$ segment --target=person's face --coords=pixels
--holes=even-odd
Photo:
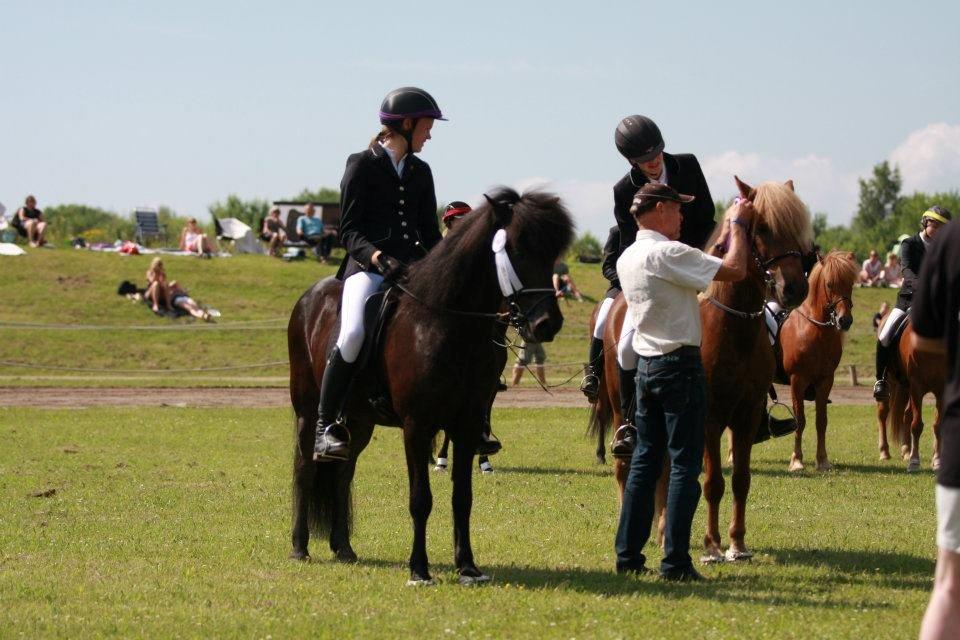
[[[657,155],[657,156],[650,160],[642,163],[637,163],[637,165],[646,176],[651,179],[658,179],[662,173],[663,167],[663,154],[661,153]]]
[[[313,204],[309,205],[305,208],[305,213],[308,217],[312,217],[314,215],[315,211]]]
[[[431,130],[434,123],[434,118],[422,118],[418,119],[412,135],[412,151],[417,153],[421,151],[426,141],[431,139]]]
[[[878,259],[878,255],[876,251],[871,251],[869,255],[872,262]]]
[[[938,221],[929,219],[926,222],[925,232],[928,238],[933,238],[939,231],[943,224]]]
[[[279,217],[279,212],[278,210],[274,210],[269,213],[271,218],[278,219]]]
[[[25,203],[28,208],[32,209],[36,207],[36,200],[31,197],[26,199]]]
[[[679,240],[682,221],[683,217],[680,203],[672,201],[663,201],[657,204],[658,213],[661,217],[663,232],[670,240]]]
[[[190,219],[189,218],[188,223],[189,228],[194,229],[195,229],[197,225],[197,221],[194,219]]]

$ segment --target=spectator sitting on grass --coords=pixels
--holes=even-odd
[[[14,225],[23,230],[28,240],[30,247],[39,247],[46,243],[44,235],[47,224],[43,219],[41,210],[36,207],[36,198],[32,195],[27,195],[24,206],[19,209],[15,215]]]
[[[209,322],[213,322],[212,315],[207,310],[202,308],[195,300],[191,298],[186,290],[176,281],[172,281],[169,286],[169,293],[172,306],[182,310],[194,317]]]
[[[207,235],[203,233],[197,222],[196,218],[191,217],[187,221],[186,226],[182,229],[179,242],[179,249],[182,251],[188,251],[202,257],[211,257],[214,252],[214,247]]]
[[[160,308],[161,304],[169,311],[173,310],[170,297],[170,288],[161,258],[158,257],[153,259],[146,273],[147,285],[146,291],[144,295],[146,299],[151,305],[152,310],[156,313],[160,313]]]
[[[880,279],[883,286],[895,288],[899,288],[903,282],[902,271],[898,255],[890,253],[887,261],[881,274]]]
[[[569,273],[569,269],[565,262],[558,258],[555,264],[552,279],[556,297],[559,298],[568,296],[572,296],[578,301],[583,301],[582,296]]]
[[[287,238],[286,233],[280,219],[280,208],[274,207],[270,211],[267,217],[264,221],[261,231],[261,240],[268,243],[268,253],[276,257],[280,257],[282,247]]]
[[[324,230],[324,224],[321,218],[315,216],[315,208],[313,203],[308,203],[305,209],[304,215],[297,219],[296,226],[296,231],[301,240],[312,246],[317,254],[319,261],[325,263],[332,249],[332,236],[325,235]]]
[[[873,248],[869,254],[869,258],[862,263],[862,269],[860,273],[860,286],[879,286],[883,265],[879,259],[877,251]]]

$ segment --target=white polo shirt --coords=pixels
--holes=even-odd
[[[666,354],[686,345],[699,347],[701,342],[701,323],[697,292],[707,289],[722,264],[722,260],[677,241],[672,241],[658,232],[640,229],[637,234],[636,241],[626,249],[617,262],[617,271],[628,306],[627,321],[634,327],[633,348],[637,354],[648,357]]]

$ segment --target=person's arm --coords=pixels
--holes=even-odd
[[[723,262],[714,277],[715,281],[738,281],[746,278],[750,249],[748,230],[754,217],[754,208],[752,202],[744,199],[739,202],[737,207],[730,209],[725,215],[723,223],[725,226],[718,244],[728,246],[723,258]]]
[[[344,175],[341,182],[341,206],[340,233],[341,241],[350,257],[355,260],[366,269],[378,266],[378,259],[381,252],[367,239],[362,229],[362,223],[366,213],[366,203],[363,196],[364,184],[362,165],[364,154],[352,155],[347,161]]]
[[[179,243],[178,245],[180,250],[186,250],[185,235],[186,237],[187,229],[185,226],[181,231],[179,239]]]
[[[560,283],[560,277],[558,273],[554,272],[552,275],[552,282],[556,297],[560,297],[562,295]]]
[[[695,197],[693,209],[695,213],[694,219],[689,221],[691,226],[690,241],[690,246],[703,249],[710,236],[713,232],[716,225],[715,218],[716,213],[715,204],[710,193],[706,179],[700,166],[695,156],[689,155],[690,168],[691,173],[695,178],[695,187],[692,193]]]
[[[304,234],[306,217],[305,215],[298,218],[295,227],[295,231],[298,238],[302,240],[305,239],[305,232]]]
[[[442,238],[436,212],[437,208],[434,182],[431,169],[427,164],[423,163],[427,181],[426,193],[418,215],[418,232],[422,248],[426,252],[432,249]]]

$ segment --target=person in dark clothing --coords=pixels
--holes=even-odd
[[[441,238],[436,212],[436,196],[430,166],[415,155],[431,137],[431,130],[435,120],[445,120],[437,103],[426,91],[413,87],[405,87],[390,92],[382,102],[379,115],[382,127],[367,149],[348,158],[341,184],[340,238],[347,254],[336,276],[344,281],[341,306],[341,327],[336,343],[329,356],[321,383],[314,460],[349,458],[349,432],[339,417],[351,382],[365,334],[363,313],[365,300],[379,288],[384,280],[397,281],[403,277],[407,264],[424,256]]]
[[[917,281],[927,248],[941,228],[951,220],[951,213],[945,208],[938,206],[932,206],[921,215],[921,230],[917,235],[903,240],[900,246],[902,283],[899,291],[896,305],[879,334],[876,346],[876,381],[873,392],[874,398],[879,401],[889,398],[889,391],[885,376],[891,354],[896,344],[894,339],[906,318],[912,302]]]
[[[916,285],[915,301],[910,313],[916,349],[946,353],[948,378],[942,399],[940,465],[937,475],[936,497],[938,528],[937,538],[938,554],[934,587],[919,635],[922,640],[955,637],[960,619],[960,502],[960,253],[956,250],[960,243],[960,224],[953,222],[945,225],[931,244]]]
[[[615,299],[621,292],[620,282],[616,270],[616,263],[623,251],[621,244],[619,226],[612,226],[609,231],[603,251],[603,258],[601,268],[603,276],[607,279],[610,285],[598,310],[588,353],[588,358],[580,388],[591,403],[596,401],[599,391],[599,374],[603,369],[603,334],[605,329],[607,317]]]
[[[39,247],[47,243],[44,235],[47,224],[43,217],[42,211],[36,206],[37,202],[33,194],[26,197],[24,206],[17,211],[14,216],[14,227],[21,231],[26,236],[31,247]]]
[[[621,253],[634,242],[637,234],[637,225],[630,212],[633,199],[640,188],[649,183],[665,184],[682,193],[693,195],[694,200],[681,204],[682,221],[678,241],[701,250],[715,228],[715,206],[705,178],[696,157],[691,154],[670,154],[664,152],[665,144],[659,128],[651,119],[641,115],[632,115],[621,120],[615,132],[615,143],[619,151],[630,164],[632,169],[614,186],[614,213],[620,234]],[[635,377],[638,360],[632,349],[632,330],[629,323],[625,323],[619,339],[617,354],[620,377],[621,411],[625,421],[616,432],[612,446],[613,455],[626,456],[632,452],[637,431],[630,422],[635,404]]]

